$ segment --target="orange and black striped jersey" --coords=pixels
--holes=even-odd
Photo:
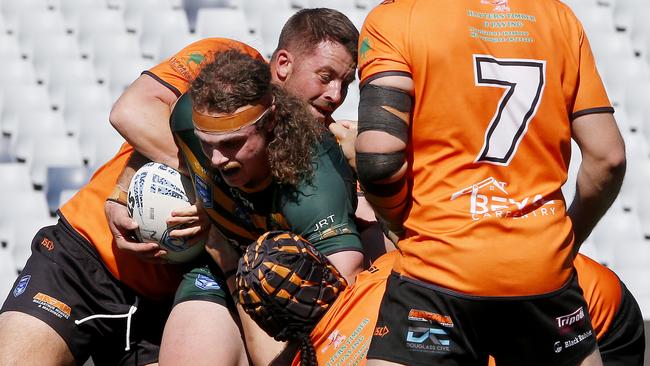
[[[613,112],[598,72],[583,28],[569,8],[556,0],[525,1],[450,0],[442,1],[388,0],[374,8],[365,20],[359,40],[359,60],[361,87],[382,75],[408,75],[414,80],[414,99],[408,143],[412,201],[404,218],[408,236],[398,244],[402,253],[394,268],[402,274],[463,293],[486,296],[519,296],[546,293],[560,288],[571,276],[572,225],[566,213],[566,204],[560,189],[566,180],[570,156],[571,120],[583,114]]]
[[[192,80],[197,76],[204,65],[212,60],[215,53],[233,49],[238,50],[253,57],[263,60],[265,59],[253,48],[241,42],[224,38],[206,38],[195,42],[187,46],[174,55],[155,66],[144,73],[159,81],[173,92],[179,97],[187,91]]]
[[[72,227],[92,244],[113,276],[142,295],[156,299],[173,296],[184,271],[180,266],[153,264],[145,262],[128,252],[119,250],[115,245],[104,212],[104,202],[111,192],[119,176],[126,165],[133,150],[131,146],[125,143],[115,157],[99,169],[88,183],[68,202],[60,210],[63,217]],[[237,49],[252,56],[262,58],[256,50],[242,43],[228,39],[210,38],[193,43],[145,73],[153,77],[179,96],[188,89],[191,81],[198,73],[202,65],[211,58],[214,52],[231,49]]]

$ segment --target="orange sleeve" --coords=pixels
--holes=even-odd
[[[614,112],[599,74],[587,36],[581,26],[579,26],[579,72],[576,87],[577,90],[571,116],[571,120],[585,114],[606,112],[610,113]]]
[[[370,77],[379,73],[388,72],[395,72],[411,74],[411,68],[407,61],[408,57],[405,45],[409,44],[408,40],[410,27],[406,25],[410,22],[411,2],[387,2],[379,5],[372,10],[366,18],[359,37],[359,77],[362,84]]]
[[[236,49],[253,57],[264,60],[260,53],[252,47],[238,41],[222,38],[207,38],[192,43],[159,64],[144,72],[160,82],[168,88],[178,96],[186,92],[191,82],[198,74],[203,66],[212,60],[215,53],[232,49]]]

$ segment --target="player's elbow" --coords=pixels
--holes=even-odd
[[[327,257],[349,284],[354,283],[357,274],[363,271],[364,261],[364,255],[362,252],[354,251],[345,251],[328,255]]]

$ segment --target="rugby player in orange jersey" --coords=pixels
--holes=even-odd
[[[377,325],[393,331],[383,336],[374,336],[368,354],[369,364],[450,365],[485,365],[489,353],[502,365],[601,365],[594,332],[587,321],[576,322],[576,314],[587,313],[577,280],[572,262],[580,246],[618,194],[625,170],[625,148],[582,26],[568,6],[553,0],[453,1],[386,0],[372,10],[366,19],[360,37],[359,63],[360,81],[359,134],[356,143],[357,173],[367,199],[389,229],[405,228],[397,245],[400,250],[383,299]],[[571,137],[578,143],[583,157],[577,180],[577,195],[569,207],[560,191],[567,177]],[[407,318],[412,309],[441,315],[451,321],[435,327]],[[559,350],[553,345],[558,342],[568,345]]]
[[[307,9],[299,12],[289,20],[280,37],[280,43],[270,63],[274,82],[307,102],[312,113],[322,122],[331,121],[330,113],[343,102],[348,84],[354,77],[357,33],[351,22],[341,13],[328,9]],[[135,147],[148,157],[178,168],[178,147],[171,143],[168,120],[163,113],[169,113],[168,102],[173,101],[187,89],[187,85],[201,68],[206,49],[198,42],[189,46],[165,63],[151,69],[134,82],[115,105],[111,115],[111,122]],[[163,339],[163,345],[168,344],[175,346],[161,352],[161,360],[176,364],[194,361],[204,356],[206,362],[217,359],[224,363],[230,363],[230,356],[238,353],[227,350],[218,339],[224,338],[239,340],[239,336],[224,336],[221,317],[230,317],[227,309],[209,302],[194,299],[177,303],[171,313]],[[123,207],[109,202],[107,208],[109,223],[113,223],[118,248],[136,252],[146,258],[156,257],[162,253],[159,248],[127,240],[120,233],[134,228]],[[328,254],[332,261],[350,279],[360,270],[363,258],[362,252],[348,250]],[[197,208],[174,213],[173,224],[192,222],[199,219]],[[199,227],[178,231],[177,235],[194,235]],[[187,332],[201,335],[194,338],[187,336]],[[196,314],[207,314],[204,318]]]
[[[273,358],[261,360],[260,365],[275,363],[288,363],[292,359],[293,365],[325,364],[366,364],[365,358],[372,335],[383,336],[391,332],[389,327],[375,327],[377,313],[397,252],[389,252],[375,261],[370,269],[359,274],[355,283],[341,292],[335,300],[322,295],[307,299],[302,297],[301,291],[311,294],[322,294],[324,288],[336,281],[326,275],[319,275],[330,280],[322,282],[315,281],[311,277],[298,288],[294,285],[297,279],[305,280],[306,273],[318,273],[318,269],[328,271],[326,262],[304,250],[290,249],[296,247],[303,248],[311,246],[293,234],[272,232],[264,235],[248,248],[239,264],[239,271],[237,285],[234,274],[227,282],[233,291],[237,286],[247,310],[269,336],[290,341],[287,345],[276,344],[274,350],[267,354]],[[605,366],[643,366],[645,342],[643,320],[638,304],[613,271],[579,253],[574,263],[588,306],[588,311]],[[219,253],[214,257],[225,269],[237,267],[237,254],[227,254],[233,250],[221,245],[211,249],[211,253]],[[408,316],[413,319],[421,319],[422,323],[437,324],[445,322],[446,318],[433,313],[413,311]],[[285,310],[291,307],[282,293],[290,293],[292,302],[309,308],[309,316],[301,315],[295,310]],[[264,284],[258,281],[272,271],[280,278]],[[308,335],[311,345],[304,345],[304,338]],[[258,344],[249,342],[248,347],[254,349]],[[315,359],[303,358],[307,355],[313,355]],[[489,365],[495,365],[492,357]]]
[[[0,365],[23,364],[54,365],[82,364],[91,356],[95,365],[146,364],[157,364],[162,332],[172,304],[173,297],[185,271],[184,266],[154,263],[131,252],[118,250],[104,212],[106,198],[120,200],[119,195],[112,193],[116,181],[134,153],[133,147],[126,142],[114,157],[95,172],[90,181],[60,209],[58,225],[44,228],[37,233],[32,244],[32,254],[3,305],[0,317]],[[235,49],[255,57],[262,58],[257,51],[239,42],[222,39],[213,39],[208,42],[213,51]],[[230,326],[236,330],[236,324],[223,323],[224,328]],[[236,339],[222,341],[238,343]]]

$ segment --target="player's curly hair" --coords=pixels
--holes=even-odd
[[[242,307],[265,332],[279,341],[296,341],[300,346],[301,365],[316,365],[316,354],[310,338],[311,330],[327,311],[339,294],[347,285],[346,281],[325,256],[300,236],[289,232],[271,231],[261,236],[245,250],[239,264],[237,275],[237,298]]]
[[[268,159],[272,175],[278,183],[293,186],[304,180],[309,181],[313,175],[312,161],[315,155],[317,144],[324,128],[308,111],[304,102],[279,88],[271,83],[271,74],[269,65],[263,61],[252,57],[237,50],[229,50],[215,54],[212,62],[204,66],[190,87],[190,94],[195,109],[209,113],[231,113],[243,106],[257,101],[269,92],[273,94],[275,110],[255,124],[258,131],[266,131],[269,124],[274,123],[272,131],[267,135],[268,143],[267,147]]]

